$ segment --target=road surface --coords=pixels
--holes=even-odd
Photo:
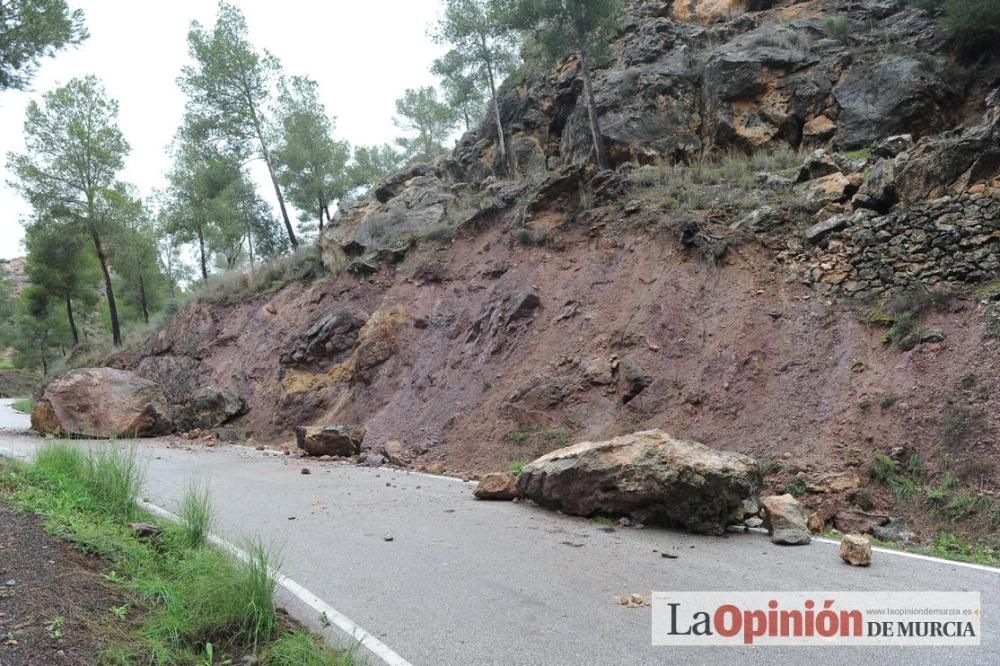
[[[313,592],[413,664],[781,664],[809,659],[825,664],[1000,664],[1000,639],[996,636],[1000,572],[877,552],[871,569],[852,568],[840,562],[835,544],[817,543],[803,547],[778,547],[760,533],[701,537],[668,530],[607,528],[587,520],[563,516],[525,504],[477,502],[471,498],[472,486],[457,480],[396,471],[316,462],[238,447],[212,448],[157,440],[138,444],[148,464],[147,499],[171,511],[192,478],[209,480],[219,517],[218,533],[233,544],[257,534],[280,550],[282,573]],[[981,591],[983,604],[983,645],[979,648],[655,648],[651,645],[650,609],[617,606],[615,596],[657,590],[860,590]],[[0,453],[28,457],[41,440],[0,434]],[[315,628],[318,618],[308,608],[288,599],[291,610]]]

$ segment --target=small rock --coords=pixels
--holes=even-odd
[[[677,559],[680,557],[676,554],[663,552],[661,555],[662,558],[671,559]]]
[[[855,534],[846,534],[842,539],[840,549],[840,558],[853,566],[859,566],[866,567],[871,565],[872,557],[872,552],[870,542],[866,537]]]
[[[445,466],[441,463],[433,463],[427,467],[426,471],[431,474],[440,475],[445,473]]]
[[[146,523],[130,523],[128,526],[138,538],[142,539],[153,538],[162,535],[162,529],[154,525]]]
[[[898,518],[893,518],[886,525],[874,527],[872,531],[874,536],[881,541],[903,544],[911,543],[914,534],[903,520]]]
[[[390,542],[394,541],[394,536],[391,534],[386,534],[383,538],[385,542]]]
[[[361,464],[365,466],[374,467],[378,467],[384,464],[385,458],[380,454],[371,452],[366,455]]]
[[[10,579],[5,582],[6,587],[14,587],[17,585],[17,581],[14,579]]]
[[[619,527],[629,527],[632,525],[632,521],[626,517],[621,517],[617,523]]]
[[[650,605],[643,595],[633,593],[633,594],[616,597],[616,603],[629,608],[638,608]]]
[[[812,512],[808,517],[807,522],[807,526],[810,532],[814,534],[822,533],[825,528],[825,521],[821,518],[817,512]]]
[[[514,475],[507,473],[493,473],[485,476],[479,483],[473,495],[478,499],[487,500],[510,501],[518,497],[516,478]]]
[[[300,474],[305,475],[310,475],[312,471],[308,468],[302,468],[300,472]]]
[[[789,494],[778,496],[771,496],[763,499],[762,502],[765,513],[764,523],[768,530],[773,543],[788,545],[802,545],[810,543],[811,537],[808,530],[806,517],[801,506],[795,498]]]
[[[760,518],[756,517],[752,517],[747,519],[744,523],[747,527],[752,528],[758,528],[762,526],[764,521]]]

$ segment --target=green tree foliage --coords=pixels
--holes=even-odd
[[[88,37],[82,11],[69,9],[65,0],[2,0],[0,4],[0,89],[24,89],[28,87],[40,60],[66,47],[79,44]]]
[[[207,280],[214,256],[226,268],[235,268],[246,258],[252,263],[259,258],[269,258],[288,250],[289,241],[275,223],[268,206],[258,195],[246,172],[231,153],[220,151],[217,145],[204,139],[205,125],[188,115],[174,142],[174,164],[168,176],[170,185],[158,214],[165,234],[176,244],[195,243],[202,280]]]
[[[908,0],[911,5],[930,11],[938,11],[942,12],[941,25],[959,48],[969,54],[976,54],[989,50],[997,51],[1000,46],[1000,3],[995,0]]]
[[[438,100],[437,91],[431,86],[414,89],[406,89],[404,96],[396,101],[396,115],[393,120],[397,127],[412,134],[410,136],[398,138],[396,142],[400,147],[407,162],[430,162],[447,151],[444,144],[455,125],[455,117],[450,108]]]
[[[285,202],[266,132],[268,121],[266,109],[271,99],[274,85],[280,73],[280,65],[275,57],[266,52],[259,53],[248,40],[246,20],[237,7],[223,0],[219,5],[217,22],[211,30],[205,29],[197,22],[192,22],[188,37],[189,52],[195,64],[183,68],[179,84],[188,97],[188,111],[210,130],[208,137],[224,143],[240,161],[251,152],[256,152],[265,163],[278,201],[289,242],[296,248],[298,244]]]
[[[166,225],[166,232],[178,243],[195,243],[199,264],[202,280],[208,280],[208,267],[211,259],[214,216],[221,208],[217,203],[239,172],[239,163],[235,158],[219,150],[218,146],[207,139],[207,125],[189,114],[179,130],[174,143],[172,168],[168,175],[169,187],[166,206],[162,209]]]
[[[135,310],[146,324],[150,321],[150,313],[162,307],[166,282],[159,268],[155,223],[141,199],[130,188],[118,187],[108,198],[113,201],[114,225],[112,235],[112,262],[121,286],[119,290],[125,302]]]
[[[475,76],[466,73],[463,58],[457,50],[451,50],[444,56],[434,61],[431,72],[440,77],[446,103],[463,123],[466,131],[472,129],[474,123],[478,121],[485,103],[485,98],[480,85]]]
[[[19,296],[15,305],[10,343],[14,351],[14,366],[27,369],[41,368],[43,375],[48,375],[51,362],[64,353],[72,342],[72,337],[65,315],[58,304],[44,288],[30,284]]]
[[[546,55],[553,59],[559,59],[571,53],[578,54],[580,65],[580,72],[583,82],[596,163],[602,168],[608,168],[610,164],[608,151],[601,132],[598,111],[594,97],[592,75],[593,61],[603,56],[608,44],[614,39],[621,27],[624,15],[624,0],[505,0],[506,14],[511,26],[533,31],[538,44]]]
[[[351,188],[346,167],[351,155],[349,143],[333,140],[333,123],[320,100],[316,82],[306,77],[293,77],[282,82],[278,105],[279,139],[274,152],[279,180],[293,205],[301,211],[315,213],[318,224],[318,232],[322,233],[325,219],[331,221],[329,208],[331,203],[344,197]]]
[[[113,343],[118,347],[123,342],[105,240],[113,223],[111,212],[114,203],[108,196],[113,190],[117,173],[122,169],[129,147],[117,125],[118,103],[108,96],[94,76],[70,80],[66,85],[43,95],[41,104],[35,101],[29,102],[24,129],[26,153],[9,155],[7,164],[16,177],[11,184],[31,203],[37,215],[47,218],[70,221],[90,238],[102,272],[109,312]]]
[[[393,146],[389,144],[384,145],[360,146],[355,148],[352,161],[348,167],[348,175],[352,192],[363,192],[368,190],[382,178],[403,166],[405,158],[403,154]]]
[[[500,0],[444,0],[442,17],[434,34],[436,41],[453,45],[453,50],[434,64],[434,72],[444,77],[449,104],[470,103],[470,84],[477,81],[488,90],[492,101],[493,119],[496,125],[499,161],[505,170],[512,173],[516,168],[504,131],[497,95],[498,82],[516,65],[517,44],[516,35],[509,20],[509,8]]]
[[[79,227],[71,222],[55,220],[39,220],[25,225],[25,245],[27,252],[26,271],[31,287],[47,295],[51,302],[64,304],[66,321],[74,346],[80,344],[81,336],[78,319],[82,313],[90,312],[97,303],[97,286],[100,281],[100,269],[89,249],[90,240]]]

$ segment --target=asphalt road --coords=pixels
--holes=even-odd
[[[803,547],[778,547],[760,534],[730,534],[725,537],[700,537],[669,530],[607,529],[590,521],[558,515],[526,504],[475,502],[470,485],[456,480],[395,471],[307,461],[239,447],[213,448],[150,441],[139,444],[148,464],[147,499],[171,511],[191,479],[209,480],[219,515],[218,534],[236,544],[256,534],[280,551],[282,572],[310,590],[414,664],[782,664],[806,659],[828,664],[999,664],[1000,573],[878,552],[871,569],[851,568],[839,561],[835,544],[816,543]],[[983,645],[979,648],[671,648],[651,646],[650,609],[616,605],[615,596],[639,592],[649,598],[652,590],[858,590],[981,591],[983,604]],[[41,440],[0,434],[0,454],[28,456]],[[318,617],[290,600],[290,608],[315,627]],[[8,420],[0,404],[0,424]]]

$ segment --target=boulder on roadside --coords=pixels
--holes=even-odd
[[[802,507],[796,499],[790,494],[763,498],[762,502],[765,514],[764,525],[768,530],[773,543],[788,545],[802,545],[810,543],[811,538],[807,524],[807,519]]]
[[[296,437],[298,446],[310,456],[342,456],[346,457],[358,454],[362,442],[364,438],[364,431],[353,426],[338,424],[339,425],[316,426],[300,426],[295,429]]]
[[[721,534],[734,517],[743,513],[744,501],[756,502],[761,484],[761,477],[755,460],[742,454],[715,450],[697,442],[680,440],[658,429],[636,433],[601,442],[583,442],[551,452],[526,466],[518,477],[517,487],[521,497],[531,499],[540,505],[574,515],[588,516],[598,514],[628,517],[642,523],[680,526],[697,533]]]
[[[516,477],[512,474],[506,473],[492,473],[486,475],[480,480],[479,484],[474,492],[474,496],[478,499],[485,500],[490,500],[507,501],[512,500],[518,496],[517,483]]]
[[[179,432],[185,432],[195,429],[209,430],[220,426],[245,413],[248,408],[244,399],[233,391],[215,386],[205,386],[195,392],[187,403],[174,410],[174,427]]]
[[[839,553],[842,560],[850,565],[866,567],[871,565],[872,559],[872,551],[869,539],[863,536],[856,534],[845,534],[842,539]]]
[[[32,430],[46,434],[101,438],[128,437],[147,437],[168,434],[172,430],[167,401],[160,386],[131,372],[109,368],[88,368],[73,371],[46,386],[32,413]]]

